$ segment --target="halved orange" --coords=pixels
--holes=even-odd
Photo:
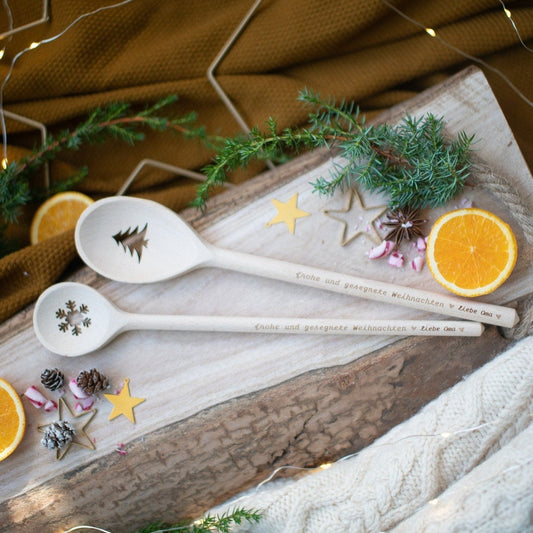
[[[85,209],[94,202],[91,198],[79,192],[73,191],[69,191],[56,194],[44,202],[38,209],[33,218],[30,230],[30,240],[31,244],[35,244],[61,233],[66,230],[75,228],[78,218]]]
[[[22,440],[25,430],[25,413],[21,399],[18,394],[8,382],[0,378],[0,462],[12,453]]]
[[[467,297],[474,297],[490,293],[500,286],[510,275],[516,263],[517,255],[517,246],[516,239],[509,225],[493,214],[485,210],[476,208],[467,208],[451,211],[441,216],[432,227],[428,238],[426,254],[428,267],[436,281],[455,294]]]

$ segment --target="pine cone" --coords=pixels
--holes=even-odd
[[[41,440],[41,444],[48,449],[52,450],[58,448],[62,448],[66,445],[72,442],[75,432],[74,428],[68,421],[60,420],[49,425],[45,431],[44,435]]]
[[[107,378],[94,368],[88,371],[84,371],[80,372],[76,380],[77,385],[85,392],[90,395],[98,393],[101,390],[107,389],[109,386],[109,382]]]
[[[45,387],[51,391],[55,391],[59,389],[63,386],[64,382],[64,376],[62,372],[56,368],[51,369],[45,369],[41,374],[41,382]]]

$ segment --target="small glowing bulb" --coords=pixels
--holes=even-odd
[[[34,49],[38,47],[42,43],[38,42],[32,42],[29,47],[29,49]]]
[[[7,158],[3,158],[1,162],[2,167],[4,170],[7,169],[8,165],[8,160]]]
[[[325,470],[331,467],[333,465],[330,463],[325,463],[323,464],[322,464],[318,467],[322,470]]]
[[[436,33],[434,29],[430,28],[426,28],[425,31],[432,37],[436,37]]]
[[[505,8],[504,7],[504,12],[507,17],[510,18],[511,18],[511,11],[509,9]]]
[[[2,59],[5,53],[5,48],[4,48],[0,50],[0,60]]]
[[[445,438],[445,439],[450,437],[451,435],[451,433],[447,432],[443,432],[442,434],[441,432],[441,437]]]
[[[437,498],[430,500],[428,503],[431,505],[435,506],[437,505],[439,501],[438,498]]]

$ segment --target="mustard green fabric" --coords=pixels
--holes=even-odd
[[[253,4],[252,0],[136,0],[83,19],[60,37],[23,55],[16,63],[2,95],[5,109],[46,124],[51,133],[80,123],[92,109],[121,99],[143,107],[168,94],[177,94],[180,100],[166,112],[181,115],[196,110],[199,120],[212,134],[233,135],[240,129],[206,78],[206,70]],[[304,86],[328,96],[356,102],[370,116],[413,96],[472,63],[397,14],[381,0],[264,0],[217,70],[217,79],[250,126],[261,126],[269,116],[278,117],[280,127],[304,124],[308,113],[295,99]],[[533,53],[522,46],[499,0],[393,0],[394,4],[412,18],[431,28],[454,46],[502,71],[529,99],[533,99]],[[133,147],[112,140],[64,154],[52,166],[52,177],[59,180],[67,168],[87,166],[90,173],[78,189],[95,198],[115,194],[140,160],[147,157],[189,169],[201,169],[213,155],[200,144],[171,133],[148,133],[145,141]],[[76,257],[71,231],[37,246],[28,246],[29,223],[36,206],[29,206],[10,233],[21,238],[21,249],[0,260],[0,322],[33,301],[45,287],[58,280]],[[0,78],[5,81],[14,55],[30,44],[57,35],[85,12],[115,3],[111,0],[50,0],[50,21],[2,40],[7,52],[0,62]],[[483,67],[530,167],[533,161],[533,110],[492,71]],[[194,183],[161,171],[147,170],[136,181],[129,192],[152,197],[179,211],[195,196]],[[533,6],[530,1],[505,2],[524,41],[533,49]],[[7,120],[10,154],[39,142],[39,135],[23,124]],[[11,0],[15,27],[40,18],[41,0]],[[8,18],[4,8],[0,14],[0,30],[8,30]],[[236,183],[250,177],[250,171],[235,176]]]

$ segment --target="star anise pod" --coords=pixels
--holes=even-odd
[[[422,227],[428,220],[419,218],[419,211],[406,206],[406,207],[394,209],[388,212],[387,215],[388,222],[383,222],[383,225],[393,229],[386,235],[384,240],[394,240],[397,247],[404,239],[409,240],[420,237],[424,237]]]

